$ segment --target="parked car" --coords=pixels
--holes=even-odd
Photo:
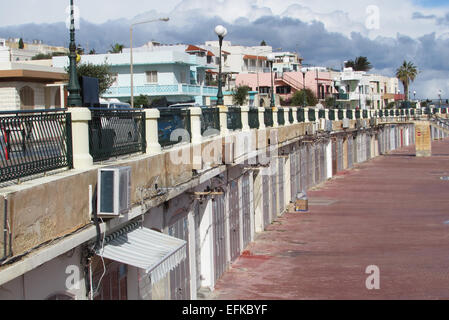
[[[124,114],[120,114],[120,111],[132,111],[131,104],[114,101],[101,101],[100,106],[97,110],[105,109],[115,111],[117,111],[117,115],[113,114],[105,114],[96,119],[101,121],[95,127],[101,130],[101,137],[97,137],[101,139],[103,146],[108,141],[114,145],[120,145],[132,142],[139,142],[139,130],[137,121],[134,117]]]

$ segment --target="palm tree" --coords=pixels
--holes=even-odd
[[[396,70],[396,76],[402,83],[404,87],[405,99],[407,102],[408,100],[408,90],[410,82],[414,81],[418,73],[417,67],[411,62],[404,61],[402,65]]]
[[[109,53],[122,53],[122,51],[124,47],[124,45],[116,43],[113,47],[111,44],[111,50],[109,50]]]
[[[361,57],[357,57],[354,61],[352,60],[347,61],[345,65],[346,68],[352,67],[354,71],[368,71],[372,69],[372,65],[371,64],[368,60],[367,57],[359,56]]]

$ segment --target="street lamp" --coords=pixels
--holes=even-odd
[[[75,32],[74,13],[74,9],[73,0],[70,0],[70,16],[71,20],[70,29],[70,43],[69,47],[70,51],[69,58],[70,63],[69,66],[69,83],[67,88],[69,93],[67,103],[69,107],[82,106],[82,99],[80,94],[81,90],[77,74],[76,65],[76,59],[77,55],[76,53]]]
[[[302,77],[303,91],[303,108],[307,107],[306,106],[306,74],[308,70],[307,68],[301,68]]]
[[[167,16],[166,18],[162,18],[149,20],[139,22],[131,24],[130,29],[130,66],[131,86],[131,107],[134,108],[134,91],[133,70],[133,26],[147,23],[161,21],[166,22],[170,20]]]
[[[224,26],[220,25],[219,25],[215,27],[215,32],[219,38],[219,48],[220,52],[219,53],[219,68],[218,83],[217,104],[218,106],[223,105],[224,105],[223,99],[222,84],[222,43],[224,38],[227,34],[227,30]]]
[[[413,91],[414,96],[414,100],[416,100],[416,90]]]
[[[335,76],[333,80],[334,82],[334,88],[337,92],[335,96],[334,97],[334,110],[335,108],[337,99],[339,96],[339,91],[337,89],[337,84],[338,78],[336,77]]]
[[[442,90],[440,88],[439,93],[439,107],[441,108],[442,99],[441,101]]]
[[[275,58],[273,54],[269,54],[268,57],[267,57],[270,64],[271,80],[271,101],[270,106],[273,107],[275,106],[274,91],[274,87],[273,70],[273,63]]]
[[[260,95],[259,78],[259,54],[270,53],[273,51],[258,51],[257,54],[256,68],[257,78],[257,90]],[[282,50],[282,48],[277,48],[274,50],[278,51]],[[261,70],[263,71],[263,69]],[[261,72],[263,73],[265,72]]]

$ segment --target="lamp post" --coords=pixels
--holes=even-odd
[[[308,70],[307,68],[302,68],[301,71],[303,75],[303,108],[307,107],[306,106],[306,92],[305,77]]]
[[[334,110],[336,106],[337,97],[339,97],[339,91],[337,89],[337,84],[338,78],[336,77],[335,76],[333,80],[334,82],[334,88],[337,92],[335,96],[334,97]]]
[[[69,93],[67,102],[69,107],[82,106],[82,100],[80,94],[81,90],[77,74],[76,65],[76,59],[77,55],[76,53],[75,32],[74,13],[74,9],[73,0],[70,0],[70,17],[71,21],[70,28],[70,43],[69,47],[70,51],[69,58],[70,63],[69,66],[69,83],[67,88]]]
[[[271,98],[270,107],[275,107],[274,89],[273,69],[274,56],[275,55],[272,54],[268,55],[268,60],[270,64],[271,82]]]
[[[413,91],[414,96],[414,100],[416,100],[416,91],[417,90]]]
[[[218,85],[217,104],[218,106],[223,105],[224,105],[223,99],[222,84],[222,43],[224,38],[227,34],[227,29],[221,25],[217,25],[215,29],[215,32],[219,38],[219,51],[220,49],[219,56],[219,66]]]
[[[260,95],[259,80],[259,60],[260,54],[269,53],[273,52],[271,51],[259,51],[261,52],[257,52],[256,70],[257,76],[257,90]],[[277,48],[274,50],[278,51],[283,49],[282,48]],[[262,70],[263,72],[263,69]]]
[[[131,24],[130,29],[130,68],[131,88],[131,107],[134,108],[134,91],[133,70],[133,27],[137,25],[153,22],[160,21],[166,22],[170,20],[167,16],[167,18],[163,18],[148,20],[135,23]]]
[[[440,88],[439,93],[439,108],[441,108],[441,104],[442,102],[441,98],[442,94],[442,90]]]

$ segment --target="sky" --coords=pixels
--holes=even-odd
[[[247,45],[257,45],[263,40],[276,48],[281,47],[285,50],[298,51],[304,58],[306,63],[337,67],[344,61],[360,55],[367,56],[375,68],[373,72],[391,76],[404,59],[411,61],[419,68],[420,74],[411,89],[418,92],[417,96],[435,98],[439,89],[446,93],[449,99],[449,62],[446,58],[449,54],[449,0],[281,0],[157,0],[73,0],[78,8],[81,21],[76,40],[86,47],[104,51],[113,43],[118,42],[129,46],[129,24],[155,17],[170,17],[170,21],[147,24],[136,27],[135,36],[136,46],[154,39],[163,43],[191,43],[200,44],[207,40],[215,39],[214,26],[220,23],[226,26],[229,32],[226,39],[236,44]],[[3,2],[0,14],[0,37],[23,37],[29,39],[41,39],[52,44],[68,45],[67,32],[63,24],[68,16],[66,10],[70,0],[16,0]]]

